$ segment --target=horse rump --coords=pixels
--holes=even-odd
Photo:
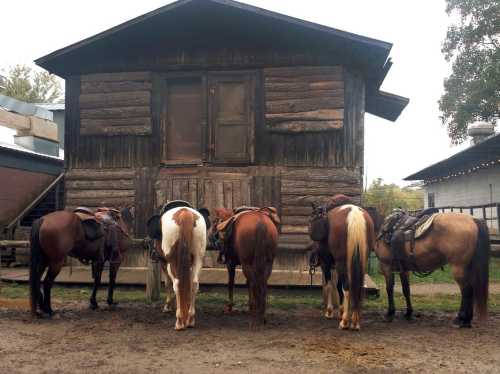
[[[478,229],[478,233],[475,251],[469,266],[469,280],[472,287],[474,304],[480,320],[484,320],[487,316],[488,298],[489,270],[489,265],[491,249],[489,233],[488,227],[485,221],[477,219],[474,220]]]
[[[41,281],[41,272],[43,257],[42,248],[40,242],[40,230],[43,220],[42,218],[34,220],[31,228],[30,239],[30,270],[29,274],[30,296],[30,300],[31,312],[33,315],[37,315],[37,308],[40,301],[41,303],[43,296],[40,291]]]

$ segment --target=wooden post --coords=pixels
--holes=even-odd
[[[161,276],[161,271],[160,264],[158,260],[152,256],[154,243],[153,241],[150,241],[148,245],[149,249],[148,260],[148,264],[146,284],[146,297],[149,302],[155,302],[160,300]]]

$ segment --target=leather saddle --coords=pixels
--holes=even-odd
[[[431,229],[433,220],[439,213],[438,209],[434,208],[430,208],[421,212],[417,215],[413,216],[401,209],[396,210],[385,219],[377,239],[378,240],[382,239],[390,247],[393,257],[393,269],[396,271],[418,271],[415,260],[414,253],[415,240],[422,238]],[[406,243],[410,243],[410,254],[408,255],[405,250]]]
[[[104,235],[104,229],[100,222],[93,211],[88,208],[84,207],[78,207],[72,212],[76,214],[81,221],[85,236],[85,239],[89,241],[94,241],[103,237]]]

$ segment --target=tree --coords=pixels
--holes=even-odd
[[[383,179],[379,178],[374,180],[368,189],[363,195],[363,206],[371,206],[376,207],[379,212],[385,217],[395,208],[401,208],[412,211],[422,209],[423,207],[423,192],[419,189],[413,189],[406,187],[402,188],[394,184],[384,184]]]
[[[448,29],[446,38],[442,46],[442,51],[447,61],[452,63],[452,73],[444,82],[444,93],[439,102],[439,106],[442,113],[441,118],[443,124],[447,126],[449,136],[454,144],[462,143],[467,137],[467,125],[480,120],[489,122],[495,125],[499,117],[500,106],[500,0],[447,0],[446,12],[457,19],[457,23],[451,25]]]
[[[56,77],[45,71],[34,71],[31,67],[24,65],[17,65],[10,69],[5,86],[0,92],[1,94],[15,98],[22,101],[33,103],[51,103],[56,102],[61,99],[62,91],[60,83]]]

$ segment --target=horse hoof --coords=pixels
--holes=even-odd
[[[182,331],[186,329],[186,327],[183,323],[177,322],[176,322],[174,330],[177,331]]]
[[[334,317],[334,313],[332,309],[327,309],[324,315],[326,319],[333,319]]]
[[[342,330],[348,330],[349,328],[349,324],[346,322],[345,322],[342,320],[339,325],[339,329]]]
[[[170,313],[173,311],[173,307],[172,309],[168,304],[165,304],[162,310],[163,313]]]
[[[190,328],[194,328],[195,326],[195,317],[193,316],[194,317],[190,317],[188,321],[187,327]]]
[[[392,322],[393,322],[394,318],[394,314],[386,314],[384,317],[384,321],[389,323]]]
[[[409,314],[407,312],[404,316],[404,317],[408,322],[409,320],[409,322],[414,320],[413,314]]]
[[[360,325],[359,324],[351,326],[350,330],[351,328],[351,330],[356,332],[360,331]]]
[[[92,310],[97,310],[99,307],[97,303],[96,304],[90,303],[89,308]]]

